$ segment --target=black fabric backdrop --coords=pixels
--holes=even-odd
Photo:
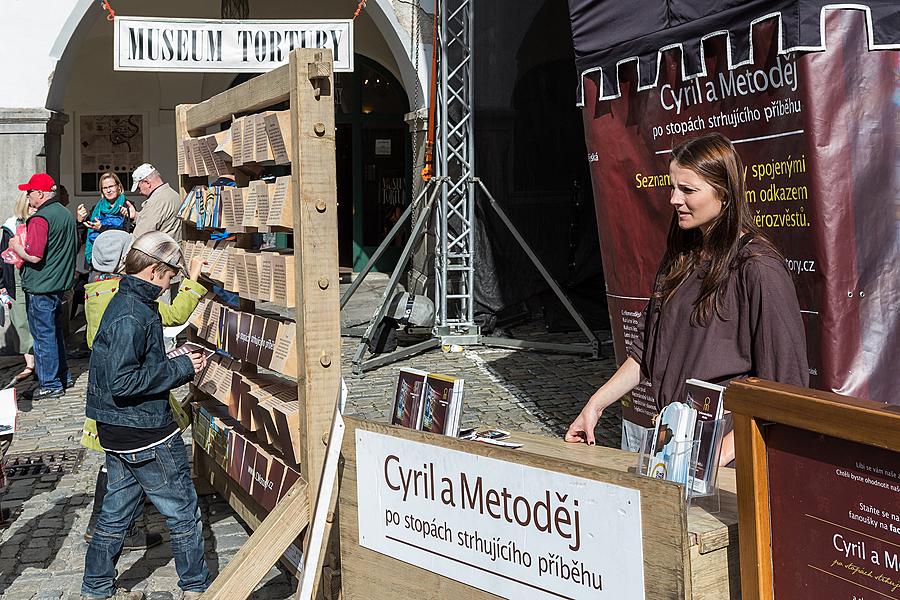
[[[704,72],[702,40],[717,35],[728,35],[732,66],[751,62],[751,25],[777,14],[780,19],[780,39],[781,53],[793,50],[823,50],[822,21],[826,6],[836,4],[825,0],[753,0],[746,2],[730,0],[634,0],[627,2],[602,2],[595,0],[568,0],[578,75],[598,72],[600,79],[600,99],[620,96],[617,72],[621,61],[638,61],[639,86],[654,86],[658,75],[658,62],[661,49],[680,45],[682,49],[683,77],[689,78]],[[896,0],[871,0],[843,6],[863,8],[870,13],[871,37],[870,49],[885,48],[900,43],[900,3]],[[579,99],[583,96],[579,76]]]

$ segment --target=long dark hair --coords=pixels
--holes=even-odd
[[[714,313],[724,319],[722,302],[730,270],[738,265],[738,255],[743,245],[742,236],[749,235],[753,239],[767,246],[777,253],[776,249],[753,221],[747,202],[743,163],[730,140],[719,133],[711,133],[684,141],[672,150],[670,163],[694,172],[713,187],[722,203],[722,210],[708,227],[706,239],[699,228],[684,230],[679,227],[677,214],[673,214],[668,233],[666,250],[661,269],[661,283],[655,295],[663,305],[694,271],[701,260],[709,261],[698,297],[695,301],[691,322],[703,325],[708,324]]]

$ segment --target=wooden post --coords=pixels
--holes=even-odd
[[[340,347],[334,114],[331,54],[315,49],[298,49],[291,54],[290,63],[195,105],[182,105],[176,108],[176,130],[178,143],[191,136],[201,135],[210,127],[238,115],[259,111],[289,99],[291,106],[291,156],[295,282],[297,364],[298,396],[302,417],[298,428],[302,449],[299,455],[301,478],[261,523],[244,547],[222,572],[204,598],[245,598],[298,535],[307,527],[319,489],[326,452],[327,437],[340,388]],[[245,186],[256,173],[254,163],[235,169],[237,185]],[[201,459],[196,463],[202,479],[209,479],[210,465]],[[192,186],[192,177],[179,177],[183,196]],[[332,556],[337,556],[336,535],[329,535]],[[252,311],[252,305],[242,298],[241,310]],[[319,555],[319,548],[304,550]],[[252,371],[254,367],[248,364],[241,370]],[[224,481],[226,489],[233,482]],[[244,245],[239,237],[238,247]]]
[[[737,493],[739,509],[739,545],[741,556],[768,556],[771,540],[768,480],[766,464],[766,446],[757,420],[741,414],[733,414],[736,445],[735,451],[737,472]],[[755,567],[745,560],[741,560],[741,587],[742,597],[748,600],[767,600],[772,598],[772,580],[773,574],[771,560],[756,561]]]
[[[297,49],[290,56],[292,144],[292,185],[299,198],[299,207],[294,213],[296,305],[297,338],[299,345],[298,360],[301,439],[305,440],[301,461],[301,474],[308,484],[310,507],[314,505],[325,459],[327,437],[340,388],[340,339],[337,206],[336,191],[334,106],[330,51],[311,49]],[[320,550],[305,547],[304,552]]]

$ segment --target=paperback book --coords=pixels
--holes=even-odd
[[[392,424],[425,431],[457,437],[461,415],[464,384],[463,379],[411,369],[400,369],[392,412]]]
[[[719,458],[722,434],[719,430],[722,426],[722,420],[724,412],[724,387],[696,379],[688,379],[685,383],[686,398],[685,403],[693,408],[697,414],[697,420],[702,424],[699,428],[699,447],[697,451],[697,458],[696,467],[692,481],[693,492],[700,494],[707,494],[714,482],[714,474]]]

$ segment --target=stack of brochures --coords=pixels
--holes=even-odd
[[[665,407],[658,416],[652,436],[644,451],[649,455],[645,475],[668,480],[688,485],[694,494],[703,495],[709,493],[714,486],[716,469],[721,448],[724,387],[695,379],[688,379],[685,384],[685,402],[675,402]]]
[[[686,484],[688,478],[697,411],[684,403],[674,402],[664,408],[657,419],[652,440],[651,455],[647,475],[660,479],[664,479]]]

